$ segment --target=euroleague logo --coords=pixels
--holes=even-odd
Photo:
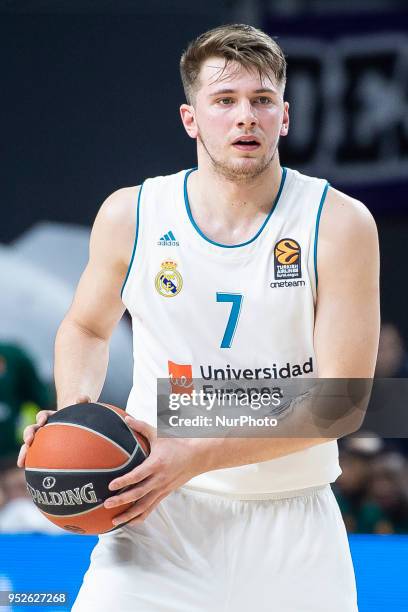
[[[284,238],[277,242],[274,248],[274,264],[275,280],[290,279],[301,278],[301,248],[298,242],[291,238]]]

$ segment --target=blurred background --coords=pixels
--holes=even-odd
[[[115,189],[141,183],[144,178],[171,173],[195,165],[195,144],[186,135],[179,118],[179,106],[184,100],[178,69],[181,52],[195,35],[222,23],[242,22],[257,26],[276,37],[288,57],[287,98],[290,102],[291,128],[281,147],[282,164],[327,179],[337,188],[365,202],[378,223],[381,251],[382,327],[376,377],[408,377],[407,256],[408,230],[408,6],[404,0],[221,0],[167,0],[0,0],[1,68],[2,221],[0,235],[0,531],[49,529],[26,497],[23,474],[13,466],[25,425],[33,421],[37,409],[54,406],[55,396],[52,379],[53,344],[55,332],[68,307],[87,257],[90,228],[100,204]],[[342,473],[334,488],[349,532],[369,534],[408,534],[408,446],[405,439],[385,439],[374,435],[350,437],[340,442]],[[131,385],[132,355],[130,323],[125,315],[113,337],[109,372],[102,396],[103,400],[124,406]]]
[[[87,260],[90,228],[100,204],[115,189],[141,183],[146,177],[171,173],[195,165],[195,143],[187,137],[179,119],[179,106],[184,100],[178,69],[179,56],[190,40],[203,31],[222,23],[243,22],[260,27],[278,39],[288,58],[288,83],[285,97],[290,101],[291,125],[289,136],[281,141],[281,163],[309,174],[327,178],[334,186],[365,202],[378,223],[381,244],[382,330],[377,371],[380,377],[408,376],[406,301],[408,218],[408,13],[404,2],[362,1],[356,6],[352,1],[259,1],[217,0],[195,5],[186,0],[140,2],[119,0],[19,0],[0,3],[2,97],[3,213],[0,228],[0,265],[2,292],[0,306],[0,455],[6,463],[17,452],[25,424],[32,422],[38,407],[52,407],[55,400],[52,378],[53,342],[58,326],[70,304],[78,280]],[[344,511],[353,516],[347,525],[351,531],[408,530],[408,513],[397,519],[408,492],[403,487],[407,446],[404,440],[379,440],[374,445],[342,444],[344,474],[337,484]],[[131,385],[132,355],[130,323],[125,316],[113,337],[109,370],[102,396],[103,400],[124,406]],[[379,524],[357,518],[366,497],[379,508]],[[403,496],[393,517],[389,497],[398,484]],[[377,459],[391,452],[402,459],[379,467]],[[384,487],[388,488],[388,502],[380,496]],[[369,484],[363,464],[375,482]]]

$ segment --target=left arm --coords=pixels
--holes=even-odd
[[[318,287],[314,335],[314,345],[319,378],[373,378],[377,354],[380,320],[379,311],[379,252],[376,225],[370,213],[362,204],[333,189],[329,189],[321,218],[318,247]],[[127,416],[129,425],[149,438],[152,449],[151,454],[142,465],[116,481],[116,489],[134,484],[130,490],[111,498],[115,506],[133,500],[138,500],[136,504],[119,518],[119,523],[136,516],[135,522],[141,522],[165,496],[198,474],[212,470],[268,461],[328,441],[328,437],[288,438],[279,437],[259,438],[248,438],[158,439],[153,427]]]

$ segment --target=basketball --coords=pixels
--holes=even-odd
[[[99,534],[118,529],[112,525],[112,517],[124,512],[133,502],[107,509],[103,504],[106,499],[121,491],[109,491],[109,484],[113,479],[124,475],[143,462],[149,453],[149,444],[143,436],[130,429],[125,421],[126,411],[108,404],[92,403],[84,403],[66,407],[58,411],[48,419],[47,423],[37,431],[33,442],[28,450],[25,465],[25,475],[28,490],[35,504],[45,517],[58,526],[71,532],[82,534]]]

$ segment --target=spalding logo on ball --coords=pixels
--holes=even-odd
[[[143,462],[150,452],[147,440],[140,434],[133,431],[124,420],[127,412],[109,404],[85,403],[67,407],[58,411],[48,419],[47,423],[36,432],[34,440],[28,450],[25,465],[25,473],[28,490],[35,504],[45,517],[58,526],[74,533],[87,534],[99,534],[118,529],[112,525],[112,517],[124,512],[134,502],[108,509],[104,507],[104,501],[121,491],[111,492],[108,487],[112,479],[125,475]]]

